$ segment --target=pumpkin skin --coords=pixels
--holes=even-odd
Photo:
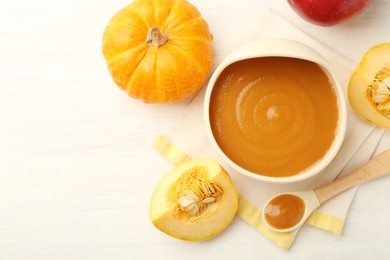
[[[146,103],[169,103],[178,101],[190,95],[201,86],[210,72],[213,62],[212,37],[207,24],[197,9],[185,0],[136,0],[115,14],[103,34],[102,51],[113,79],[120,88],[125,90],[133,98],[140,99]]]

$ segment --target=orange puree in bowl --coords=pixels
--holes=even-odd
[[[296,175],[312,166],[327,153],[335,137],[338,120],[338,106],[335,91],[326,73],[315,63],[299,59],[279,57],[266,57],[240,61],[230,65],[221,73],[212,91],[209,110],[212,132],[218,144],[227,157],[242,168],[261,175],[276,177],[282,177]]]

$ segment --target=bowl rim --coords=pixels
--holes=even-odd
[[[270,38],[252,41],[236,49],[223,60],[217,67],[213,73],[207,85],[204,102],[204,122],[207,136],[213,147],[221,158],[232,168],[237,172],[252,179],[268,183],[285,184],[297,183],[311,178],[319,174],[333,161],[341,147],[345,137],[347,122],[347,110],[345,96],[341,84],[335,71],[325,58],[317,51],[308,45],[297,41],[286,39],[281,39]],[[222,150],[217,143],[213,134],[211,127],[209,114],[210,98],[216,82],[222,72],[230,65],[237,62],[255,58],[264,58],[266,57],[280,57],[301,59],[313,62],[319,65],[327,75],[333,86],[336,95],[339,114],[338,123],[334,140],[324,156],[318,161],[306,169],[295,175],[284,177],[273,177],[254,173],[247,170],[233,162]],[[273,50],[263,53],[254,51],[245,53],[245,49],[258,48],[266,45],[269,47],[271,44]],[[294,46],[298,48],[304,49],[309,53],[304,53],[282,50],[273,47],[280,45],[284,48]],[[244,53],[242,56],[240,52]]]

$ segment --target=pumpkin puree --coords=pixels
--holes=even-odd
[[[305,211],[305,206],[304,202],[300,197],[290,194],[282,194],[272,199],[265,209],[265,217],[268,223],[273,227],[280,230],[287,229],[291,228],[297,225],[302,219],[304,215]]]
[[[218,144],[226,155],[235,163],[245,169],[261,175],[276,177],[282,177],[295,175],[312,166],[327,153],[335,137],[338,120],[338,109],[336,93],[326,73],[315,63],[299,59],[279,57],[268,57],[243,60],[230,65],[221,73],[212,92],[209,111],[212,131]]]

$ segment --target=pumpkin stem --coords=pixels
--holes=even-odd
[[[168,37],[163,33],[156,27],[153,27],[149,29],[147,35],[146,44],[147,44],[154,47],[159,47],[163,45],[168,41]]]

